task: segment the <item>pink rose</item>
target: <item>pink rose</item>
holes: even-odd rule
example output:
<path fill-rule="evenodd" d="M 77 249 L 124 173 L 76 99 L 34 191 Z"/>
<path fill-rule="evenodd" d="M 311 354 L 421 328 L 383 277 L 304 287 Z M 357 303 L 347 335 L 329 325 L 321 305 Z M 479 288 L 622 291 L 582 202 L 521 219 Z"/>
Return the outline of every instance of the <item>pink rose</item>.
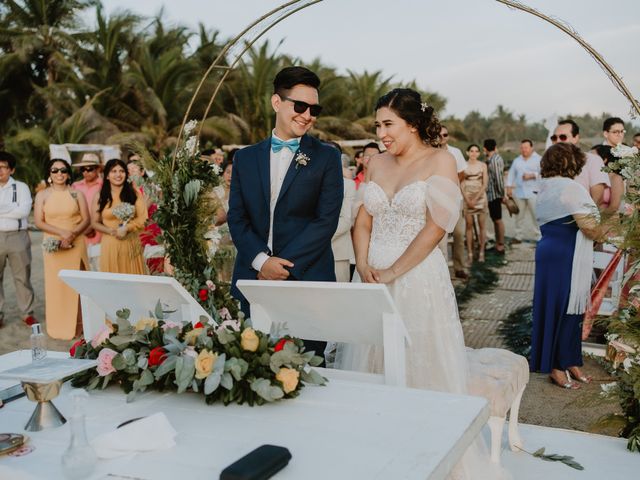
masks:
<path fill-rule="evenodd" d="M 101 345 L 104 341 L 108 339 L 112 331 L 105 325 L 101 325 L 100 329 L 92 339 L 91 344 L 94 349 Z"/>
<path fill-rule="evenodd" d="M 205 283 L 207 287 L 210 291 L 214 291 L 216 290 L 216 286 L 213 281 L 209 280 L 208 279 Z"/>
<path fill-rule="evenodd" d="M 220 317 L 224 320 L 232 320 L 232 317 L 229 311 L 226 307 L 224 307 L 220 309 L 219 312 Z"/>
<path fill-rule="evenodd" d="M 164 321 L 162 328 L 165 332 L 168 329 L 178 327 L 178 328 L 182 328 L 183 324 L 180 322 L 176 322 L 170 320 Z"/>
<path fill-rule="evenodd" d="M 99 376 L 105 376 L 116 371 L 112 364 L 113 358 L 119 353 L 109 348 L 104 348 L 99 352 L 97 360 L 98 364 L 97 367 L 97 371 Z"/>
<path fill-rule="evenodd" d="M 240 331 L 240 323 L 236 320 L 224 320 L 216 329 L 216 333 L 218 333 L 221 331 L 227 329 L 225 328 L 229 328 L 232 330 L 237 332 Z"/>

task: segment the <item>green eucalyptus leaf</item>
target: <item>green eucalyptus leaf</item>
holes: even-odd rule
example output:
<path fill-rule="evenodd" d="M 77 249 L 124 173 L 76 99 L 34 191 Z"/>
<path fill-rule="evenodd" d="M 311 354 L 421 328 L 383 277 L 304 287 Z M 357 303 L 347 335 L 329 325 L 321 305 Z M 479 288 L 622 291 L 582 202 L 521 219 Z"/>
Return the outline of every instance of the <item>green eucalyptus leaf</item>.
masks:
<path fill-rule="evenodd" d="M 270 380 L 263 378 L 257 378 L 251 382 L 250 386 L 251 390 L 257 393 L 260 397 L 269 402 L 272 402 L 276 400 L 281 399 L 284 395 L 284 391 L 280 387 L 272 386 Z"/>
<path fill-rule="evenodd" d="M 111 362 L 113 367 L 117 370 L 123 370 L 127 367 L 126 361 L 122 354 L 118 354 L 113 357 L 112 362 Z"/>
<path fill-rule="evenodd" d="M 168 355 L 162 364 L 158 366 L 154 374 L 155 378 L 158 379 L 163 376 L 175 369 L 178 357 L 174 355 Z"/>
<path fill-rule="evenodd" d="M 204 391 L 205 395 L 209 395 L 215 391 L 221 383 L 222 375 L 221 371 L 214 371 L 205 379 L 204 386 Z"/>
<path fill-rule="evenodd" d="M 230 391 L 233 387 L 233 378 L 230 373 L 226 372 L 222 374 L 221 379 L 220 385 L 225 389 Z"/>
<path fill-rule="evenodd" d="M 153 384 L 155 380 L 153 373 L 149 370 L 147 369 L 142 371 L 139 381 L 140 386 L 148 386 Z"/>
<path fill-rule="evenodd" d="M 189 386 L 191 382 L 194 377 L 195 371 L 195 359 L 187 354 L 183 356 L 179 357 L 176 366 L 176 384 L 178 387 L 177 393 L 183 393 Z"/>
<path fill-rule="evenodd" d="M 159 320 L 164 320 L 165 318 L 164 311 L 163 313 L 162 305 L 160 300 L 158 300 L 156 304 L 154 314 L 155 314 L 155 318 Z"/>
<path fill-rule="evenodd" d="M 116 311 L 116 316 L 118 320 L 123 319 L 121 320 L 127 321 L 129 318 L 131 313 L 129 309 L 125 308 Z M 120 324 L 118 321 L 118 325 Z"/>
<path fill-rule="evenodd" d="M 327 379 L 323 377 L 317 371 L 313 369 L 309 369 L 308 371 L 302 370 L 300 377 L 302 381 L 309 384 L 320 385 L 326 385 Z"/>
<path fill-rule="evenodd" d="M 127 366 L 132 366 L 136 364 L 136 351 L 130 348 L 126 348 L 122 353 L 122 356 L 126 362 Z"/>

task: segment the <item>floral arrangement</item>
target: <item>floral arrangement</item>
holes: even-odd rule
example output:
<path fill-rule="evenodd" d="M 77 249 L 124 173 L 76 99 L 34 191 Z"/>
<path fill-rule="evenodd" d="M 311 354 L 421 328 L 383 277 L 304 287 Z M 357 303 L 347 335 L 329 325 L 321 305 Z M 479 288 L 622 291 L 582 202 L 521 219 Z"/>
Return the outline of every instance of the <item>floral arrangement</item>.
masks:
<path fill-rule="evenodd" d="M 622 409 L 622 414 L 613 419 L 621 423 L 620 435 L 628 439 L 628 450 L 640 452 L 640 277 L 640 209 L 640 156 L 637 148 L 620 145 L 612 149 L 612 154 L 618 158 L 615 162 L 610 162 L 604 170 L 617 173 L 623 177 L 626 183 L 626 193 L 624 199 L 627 205 L 627 212 L 620 216 L 620 236 L 615 241 L 616 245 L 625 252 L 631 261 L 623 282 L 627 293 L 623 295 L 619 311 L 608 322 L 606 338 L 608 342 L 607 355 L 611 372 L 617 382 L 601 385 L 603 396 L 617 398 Z"/>
<path fill-rule="evenodd" d="M 311 367 L 319 365 L 323 360 L 312 352 L 305 352 L 302 340 L 287 335 L 284 328 L 275 326 L 269 335 L 245 325 L 243 319 L 233 320 L 228 311 L 219 313 L 225 319 L 218 325 L 208 324 L 204 318 L 195 323 L 177 323 L 167 319 L 159 301 L 153 316 L 142 318 L 134 324 L 129 322 L 129 309 L 118 310 L 116 323 L 104 326 L 88 344 L 81 340 L 72 345 L 70 355 L 75 358 L 98 359 L 97 368 L 74 375 L 71 385 L 88 389 L 103 388 L 116 381 L 128 395 L 127 401 L 133 400 L 136 394 L 148 389 L 175 390 L 180 393 L 190 390 L 204 395 L 207 404 L 217 402 L 256 405 L 297 396 L 305 384 L 323 385 L 326 380 Z"/>
<path fill-rule="evenodd" d="M 213 225 L 216 207 L 216 198 L 212 191 L 220 182 L 220 167 L 209 163 L 200 158 L 199 145 L 196 135 L 192 135 L 197 125 L 197 121 L 190 121 L 184 126 L 185 135 L 189 138 L 172 154 L 167 154 L 156 162 L 151 161 L 148 155 L 142 154 L 148 167 L 155 172 L 153 179 L 159 194 L 154 200 L 158 207 L 152 218 L 163 232 L 157 240 L 163 244 L 173 270 L 172 274 L 219 324 L 222 320 L 219 312 L 225 309 L 233 316 L 237 316 L 238 304 L 230 295 L 230 285 L 220 281 L 216 271 L 214 259 L 219 243 L 219 236 Z"/>
<path fill-rule="evenodd" d="M 57 239 L 53 237 L 48 237 L 43 240 L 42 245 L 43 250 L 48 253 L 52 253 L 57 252 L 60 248 L 61 244 L 61 240 Z"/>
<path fill-rule="evenodd" d="M 125 226 L 130 220 L 134 218 L 136 212 L 135 210 L 135 206 L 127 202 L 123 202 L 118 205 L 112 209 L 112 213 L 120 222 L 120 226 Z"/>

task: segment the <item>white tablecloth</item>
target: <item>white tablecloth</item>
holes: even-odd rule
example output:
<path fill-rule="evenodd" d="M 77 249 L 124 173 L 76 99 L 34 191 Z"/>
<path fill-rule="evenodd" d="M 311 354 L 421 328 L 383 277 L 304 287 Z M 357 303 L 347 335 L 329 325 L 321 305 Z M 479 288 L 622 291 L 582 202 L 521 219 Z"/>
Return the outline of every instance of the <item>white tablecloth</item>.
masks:
<path fill-rule="evenodd" d="M 443 479 L 479 432 L 489 416 L 488 404 L 481 398 L 334 380 L 324 387 L 306 386 L 298 398 L 258 407 L 206 405 L 201 395 L 148 392 L 138 397 L 135 402 L 127 404 L 123 393 L 117 388 L 91 392 L 87 407 L 87 430 L 89 439 L 115 428 L 122 421 L 162 411 L 178 433 L 175 448 L 120 459 L 100 461 L 91 479 L 101 479 L 110 473 L 148 480 L 179 479 L 217 479 L 222 469 L 258 446 L 266 443 L 287 447 L 293 455 L 289 465 L 273 478 L 284 479 Z M 28 432 L 36 451 L 23 457 L 5 457 L 0 459 L 0 465 L 23 471 L 39 478 L 51 480 L 64 478 L 61 468 L 61 457 L 68 444 L 69 429 L 67 425 L 38 432 Z M 23 397 L 6 405 L 0 411 L 0 431 L 21 433 L 35 405 Z M 54 403 L 63 414 L 71 415 L 70 386 L 66 385 Z"/>

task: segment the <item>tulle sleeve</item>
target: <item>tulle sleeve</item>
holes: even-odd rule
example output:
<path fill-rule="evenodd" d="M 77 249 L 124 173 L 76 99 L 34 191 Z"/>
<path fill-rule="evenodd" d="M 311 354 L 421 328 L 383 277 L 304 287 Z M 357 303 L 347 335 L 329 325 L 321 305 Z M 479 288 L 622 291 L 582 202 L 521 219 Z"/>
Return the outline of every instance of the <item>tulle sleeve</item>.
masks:
<path fill-rule="evenodd" d="M 459 218 L 462 199 L 462 195 L 459 186 L 451 180 L 445 177 L 438 175 L 433 175 L 427 179 L 426 204 L 428 212 L 431 218 L 436 224 L 449 233 L 453 231 Z"/>
<path fill-rule="evenodd" d="M 354 224 L 358 214 L 361 206 L 363 206 L 364 202 L 364 193 L 368 185 L 368 183 L 361 182 L 359 187 L 356 191 L 356 195 L 354 200 L 352 204 L 352 224 Z"/>

